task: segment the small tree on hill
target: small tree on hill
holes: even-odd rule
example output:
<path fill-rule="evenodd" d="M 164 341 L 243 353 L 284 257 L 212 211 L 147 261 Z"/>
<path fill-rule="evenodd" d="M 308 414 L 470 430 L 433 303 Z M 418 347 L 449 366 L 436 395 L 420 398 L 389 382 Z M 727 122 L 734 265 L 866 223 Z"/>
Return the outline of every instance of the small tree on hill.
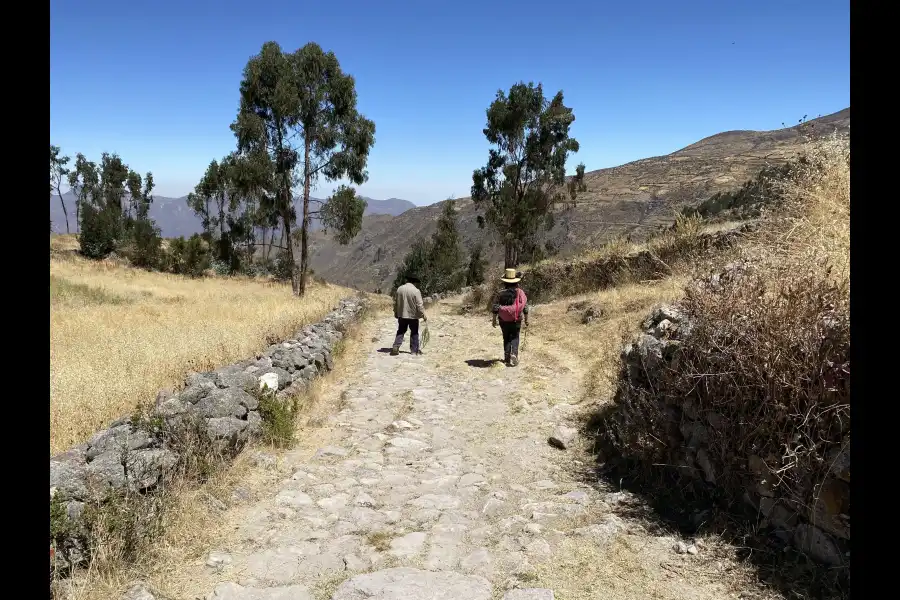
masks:
<path fill-rule="evenodd" d="M 50 181 L 50 192 L 56 191 L 61 204 L 66 222 L 66 233 L 70 233 L 67 209 L 61 190 L 61 184 L 71 171 L 66 166 L 70 160 L 70 156 L 60 156 L 60 147 L 50 144 L 50 151 L 49 175 Z"/>
<path fill-rule="evenodd" d="M 473 286 L 482 284 L 485 280 L 485 272 L 487 261 L 483 256 L 483 245 L 477 244 L 471 251 L 466 273 L 466 286 Z"/>
<path fill-rule="evenodd" d="M 584 190 L 584 164 L 580 165 L 566 187 L 565 167 L 568 154 L 578 152 L 579 143 L 569 135 L 569 128 L 575 119 L 572 109 L 565 106 L 561 90 L 551 100 L 545 99 L 541 85 L 518 83 L 511 87 L 508 96 L 501 89 L 487 111 L 487 124 L 483 131 L 486 138 L 494 147 L 490 149 L 487 165 L 474 171 L 471 195 L 477 208 L 484 210 L 484 215 L 479 215 L 479 226 L 489 225 L 498 232 L 505 245 L 505 267 L 518 267 L 521 245 L 532 236 L 557 202 L 564 200 L 567 194 L 573 202 L 579 192 Z"/>
<path fill-rule="evenodd" d="M 392 289 L 392 293 L 403 283 L 409 274 L 414 273 L 420 277 L 420 289 L 425 295 L 458 289 L 466 279 L 465 265 L 458 232 L 454 200 L 448 200 L 443 204 L 441 215 L 438 220 L 436 229 L 429 240 L 417 239 L 412 245 L 398 271 Z"/>
<path fill-rule="evenodd" d="M 433 282 L 434 292 L 450 291 L 461 287 L 465 276 L 463 271 L 464 261 L 457 224 L 457 214 L 455 208 L 455 200 L 444 201 L 441 214 L 438 220 L 436 230 L 431 238 L 430 259 L 430 275 Z"/>
<path fill-rule="evenodd" d="M 358 195 L 352 187 L 340 186 L 325 203 L 318 212 L 321 217 L 323 226 L 326 233 L 330 230 L 337 232 L 336 241 L 342 245 L 347 245 L 361 231 L 363 215 L 367 206 L 367 201 Z"/>

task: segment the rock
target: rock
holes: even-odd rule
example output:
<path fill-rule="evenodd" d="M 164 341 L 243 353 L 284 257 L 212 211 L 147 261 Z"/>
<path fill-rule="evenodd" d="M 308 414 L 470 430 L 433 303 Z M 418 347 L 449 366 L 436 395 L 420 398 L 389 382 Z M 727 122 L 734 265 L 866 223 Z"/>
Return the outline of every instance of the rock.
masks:
<path fill-rule="evenodd" d="M 398 558 L 408 558 L 416 555 L 421 551 L 427 536 L 424 532 L 413 532 L 401 537 L 395 538 L 391 540 L 389 553 Z"/>
<path fill-rule="evenodd" d="M 688 552 L 688 548 L 687 544 L 682 541 L 678 541 L 673 547 L 673 551 L 678 554 L 684 554 Z"/>
<path fill-rule="evenodd" d="M 217 387 L 210 381 L 202 380 L 202 382 L 191 385 L 180 392 L 177 397 L 183 402 L 191 404 L 195 404 Z"/>
<path fill-rule="evenodd" d="M 550 445 L 560 449 L 565 450 L 571 446 L 578 434 L 577 429 L 569 427 L 559 426 L 548 440 Z"/>
<path fill-rule="evenodd" d="M 257 378 L 252 374 L 243 372 L 244 367 L 240 367 L 240 371 L 227 367 L 217 372 L 215 383 L 220 388 L 233 388 L 242 390 L 246 392 L 254 392 L 258 387 Z"/>
<path fill-rule="evenodd" d="M 55 488 L 58 492 L 63 494 L 65 498 L 84 499 L 89 495 L 86 483 L 88 472 L 83 458 L 76 457 L 74 453 L 66 456 L 59 455 L 50 460 L 49 484 L 51 489 Z"/>
<path fill-rule="evenodd" d="M 223 552 L 212 551 L 208 556 L 206 563 L 207 566 L 215 569 L 220 569 L 232 563 L 232 558 L 230 554 Z"/>
<path fill-rule="evenodd" d="M 299 508 L 313 505 L 313 501 L 311 497 L 302 491 L 293 489 L 286 489 L 281 491 L 276 495 L 275 500 L 276 504 L 295 508 Z"/>
<path fill-rule="evenodd" d="M 391 568 L 354 577 L 344 582 L 332 596 L 332 600 L 480 600 L 491 600 L 491 584 L 482 577 L 466 575 L 450 571 L 432 572 L 411 568 Z"/>
<path fill-rule="evenodd" d="M 315 455 L 315 458 L 330 457 L 345 457 L 348 455 L 348 451 L 342 448 L 337 447 L 333 446 L 328 446 L 318 450 Z"/>
<path fill-rule="evenodd" d="M 608 545 L 624 527 L 624 523 L 617 517 L 613 515 L 607 515 L 602 522 L 574 530 L 574 533 L 579 536 L 589 538 L 597 544 L 603 546 Z"/>
<path fill-rule="evenodd" d="M 215 389 L 196 403 L 193 410 L 199 416 L 203 418 L 241 417 L 247 414 L 247 407 L 251 405 L 255 407 L 259 405 L 257 399 L 241 389 L 235 388 Z"/>
<path fill-rule="evenodd" d="M 131 485 L 140 490 L 146 489 L 155 485 L 164 474 L 176 464 L 177 458 L 172 451 L 165 449 L 147 449 L 136 451 L 128 457 L 128 477 Z"/>
<path fill-rule="evenodd" d="M 188 403 L 181 400 L 181 398 L 176 396 L 168 399 L 157 405 L 154 410 L 156 414 L 165 418 L 183 414 L 187 412 L 191 405 Z"/>
<path fill-rule="evenodd" d="M 144 582 L 137 582 L 130 585 L 126 592 L 121 596 L 121 600 L 167 600 L 167 598 L 154 590 L 149 585 Z"/>
<path fill-rule="evenodd" d="M 88 448 L 85 454 L 86 458 L 90 460 L 107 451 L 115 451 L 124 452 L 128 450 L 136 450 L 148 447 L 152 440 L 149 434 L 144 431 L 133 431 L 130 425 L 121 425 L 97 433 L 88 441 Z"/>
<path fill-rule="evenodd" d="M 360 492 L 354 500 L 354 504 L 357 506 L 369 508 L 374 508 L 376 504 L 374 499 L 370 496 L 364 492 Z"/>
<path fill-rule="evenodd" d="M 228 443 L 233 444 L 243 437 L 241 434 L 248 428 L 249 421 L 247 421 L 232 417 L 219 417 L 206 419 L 207 432 L 210 438 L 216 441 L 220 440 Z"/>
<path fill-rule="evenodd" d="M 687 553 L 692 555 L 696 555 L 700 552 L 699 551 L 696 545 L 692 544 L 687 547 Z"/>
<path fill-rule="evenodd" d="M 279 389 L 279 378 L 277 374 L 273 372 L 268 372 L 259 377 L 259 390 L 262 391 L 268 388 L 271 391 L 277 392 Z"/>
<path fill-rule="evenodd" d="M 711 462 L 705 450 L 701 448 L 697 453 L 696 458 L 696 462 L 702 469 L 706 481 L 711 484 L 715 484 L 716 477 L 715 476 L 715 471 Z"/>
<path fill-rule="evenodd" d="M 295 585 L 261 588 L 246 587 L 233 583 L 219 583 L 207 600 L 315 600 L 307 588 L 301 585 Z"/>
<path fill-rule="evenodd" d="M 584 311 L 581 318 L 581 324 L 590 324 L 593 320 L 601 318 L 605 314 L 601 307 L 594 305 L 587 307 Z"/>
<path fill-rule="evenodd" d="M 521 589 L 508 590 L 503 596 L 503 600 L 554 600 L 554 595 L 553 591 L 549 589 L 531 588 L 525 588 Z"/>
<path fill-rule="evenodd" d="M 843 562 L 843 558 L 840 551 L 834 542 L 823 532 L 819 529 L 806 523 L 797 526 L 794 532 L 794 543 L 800 550 L 817 561 L 832 566 L 840 566 Z"/>

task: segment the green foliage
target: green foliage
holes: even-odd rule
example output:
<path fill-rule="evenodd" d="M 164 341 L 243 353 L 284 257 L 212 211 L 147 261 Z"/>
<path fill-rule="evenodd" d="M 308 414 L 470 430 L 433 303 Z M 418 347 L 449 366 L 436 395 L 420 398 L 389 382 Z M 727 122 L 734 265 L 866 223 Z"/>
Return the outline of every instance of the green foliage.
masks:
<path fill-rule="evenodd" d="M 487 260 L 483 256 L 483 245 L 477 244 L 471 251 L 466 273 L 466 285 L 469 286 L 481 285 L 485 280 L 485 272 L 487 264 Z"/>
<path fill-rule="evenodd" d="M 102 259 L 118 249 L 127 255 L 136 265 L 151 268 L 158 267 L 160 259 L 160 239 L 159 232 L 149 215 L 154 185 L 152 173 L 148 173 L 143 178 L 127 166 L 117 154 L 103 153 L 99 166 L 79 153 L 76 157 L 74 170 L 67 173 L 69 184 L 77 196 L 76 206 L 81 228 L 80 244 L 82 254 L 92 259 Z"/>
<path fill-rule="evenodd" d="M 119 229 L 119 215 L 115 213 L 113 209 L 107 207 L 99 208 L 92 204 L 84 204 L 81 209 L 81 232 L 79 239 L 81 253 L 86 257 L 93 259 L 101 259 L 110 255 L 116 248 L 116 235 Z"/>
<path fill-rule="evenodd" d="M 203 276 L 204 271 L 210 267 L 211 261 L 208 245 L 199 234 L 193 234 L 187 241 L 182 237 L 171 240 L 169 246 L 169 268 L 173 273 L 195 277 Z"/>
<path fill-rule="evenodd" d="M 283 400 L 279 399 L 273 391 L 267 389 L 259 393 L 259 413 L 262 420 L 264 441 L 278 447 L 289 447 L 293 445 L 296 419 L 300 409 L 299 401 L 297 397 Z"/>
<path fill-rule="evenodd" d="M 435 231 L 430 240 L 417 239 L 413 243 L 398 271 L 392 287 L 392 293 L 405 282 L 405 278 L 410 274 L 417 274 L 421 280 L 418 287 L 424 295 L 460 289 L 466 279 L 466 266 L 460 244 L 460 237 L 458 232 L 455 205 L 454 200 L 448 200 L 443 205 L 442 212 Z"/>
<path fill-rule="evenodd" d="M 162 239 L 160 231 L 150 219 L 139 219 L 134 221 L 129 232 L 130 242 L 125 255 L 134 266 L 149 269 L 160 269 L 163 265 Z"/>
<path fill-rule="evenodd" d="M 329 229 L 336 232 L 336 239 L 340 245 L 347 245 L 361 230 L 363 214 L 367 206 L 366 200 L 356 194 L 355 190 L 348 186 L 340 186 L 326 202 L 319 211 L 326 234 Z"/>
<path fill-rule="evenodd" d="M 278 215 L 287 240 L 292 240 L 291 228 L 297 219 L 292 190 L 297 181 L 303 182 L 303 217 L 301 223 L 301 265 L 298 273 L 291 269 L 294 290 L 298 295 L 304 292 L 308 262 L 309 194 L 312 185 L 322 176 L 329 181 L 345 178 L 357 186 L 367 180 L 365 168 L 369 151 L 374 142 L 375 124 L 358 113 L 354 79 L 342 71 L 334 52 L 325 53 L 316 43 L 310 43 L 292 53 L 285 53 L 277 43 L 268 41 L 246 65 L 240 88 L 240 110 L 232 128 L 238 141 L 238 152 L 254 166 L 255 180 L 270 192 L 271 210 Z M 286 251 L 287 259 L 293 262 L 293 246 L 289 243 Z"/>
<path fill-rule="evenodd" d="M 776 205 L 782 200 L 783 182 L 789 181 L 797 170 L 810 164 L 806 157 L 802 156 L 796 160 L 780 165 L 771 165 L 764 168 L 752 179 L 747 181 L 738 190 L 717 193 L 695 206 L 688 206 L 682 209 L 682 213 L 687 216 L 694 215 L 707 218 L 728 213 L 741 218 L 753 218 L 759 216 L 763 209 Z"/>
<path fill-rule="evenodd" d="M 431 262 L 431 245 L 429 241 L 418 237 L 413 241 L 398 270 L 391 289 L 391 295 L 395 292 L 397 288 L 404 284 L 408 275 L 418 275 L 421 280 L 418 286 L 422 293 L 426 295 L 433 292 L 430 266 Z"/>
<path fill-rule="evenodd" d="M 511 87 L 508 96 L 501 89 L 486 112 L 487 124 L 483 131 L 486 138 L 494 147 L 490 149 L 487 166 L 474 171 L 471 193 L 475 206 L 485 212 L 479 216 L 479 226 L 491 225 L 504 240 L 506 268 L 518 266 L 520 248 L 536 231 L 556 203 L 568 199 L 574 203 L 578 193 L 584 190 L 584 165 L 579 165 L 573 177 L 566 186 L 565 169 L 568 154 L 578 152 L 579 143 L 568 134 L 575 119 L 572 109 L 564 105 L 563 92 L 559 91 L 552 99 L 545 99 L 541 85 L 518 83 Z"/>

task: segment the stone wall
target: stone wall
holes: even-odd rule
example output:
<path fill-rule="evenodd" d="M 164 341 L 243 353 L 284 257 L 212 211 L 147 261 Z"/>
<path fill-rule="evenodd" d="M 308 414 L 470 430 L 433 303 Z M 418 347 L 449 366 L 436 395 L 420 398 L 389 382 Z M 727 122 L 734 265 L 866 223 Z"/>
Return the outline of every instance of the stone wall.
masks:
<path fill-rule="evenodd" d="M 812 482 L 799 494 L 788 486 L 775 485 L 782 447 L 744 448 L 738 439 L 728 439 L 744 426 L 726 422 L 730 417 L 700 404 L 697 398 L 665 393 L 666 375 L 679 371 L 683 345 L 690 344 L 694 324 L 681 306 L 658 306 L 642 324 L 642 331 L 622 350 L 620 383 L 615 406 L 603 419 L 604 426 L 598 440 L 605 462 L 628 458 L 676 469 L 678 475 L 716 492 L 709 495 L 729 498 L 746 509 L 744 515 L 786 543 L 792 544 L 817 561 L 835 567 L 849 561 L 849 538 L 850 448 L 849 425 L 843 440 L 823 453 L 825 467 L 816 472 L 801 472 L 794 475 L 795 480 Z M 742 275 L 745 266 L 735 263 L 699 284 L 717 287 Z M 793 431 L 788 421 L 782 430 L 771 435 L 785 446 L 791 445 Z"/>
<path fill-rule="evenodd" d="M 262 419 L 259 412 L 259 391 L 266 387 L 282 398 L 304 392 L 314 379 L 333 368 L 332 353 L 349 325 L 360 317 L 367 303 L 362 297 L 344 300 L 319 323 L 305 326 L 292 338 L 273 345 L 255 357 L 205 373 L 190 373 L 179 392 L 163 391 L 158 394 L 149 418 L 174 424 L 190 421 L 197 424 L 214 444 L 223 448 L 238 448 L 262 431 Z M 78 519 L 87 499 L 129 487 L 136 491 L 148 491 L 156 486 L 165 472 L 178 462 L 177 451 L 150 427 L 140 426 L 135 416 L 125 416 L 95 434 L 86 442 L 50 458 L 50 498 L 61 493 L 69 518 Z"/>

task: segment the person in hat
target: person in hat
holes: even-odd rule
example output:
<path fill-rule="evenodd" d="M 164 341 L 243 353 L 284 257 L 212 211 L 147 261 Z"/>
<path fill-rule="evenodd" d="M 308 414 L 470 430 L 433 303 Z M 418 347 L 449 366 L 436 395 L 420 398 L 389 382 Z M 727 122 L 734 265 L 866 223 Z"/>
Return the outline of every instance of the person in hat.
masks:
<path fill-rule="evenodd" d="M 519 338 L 522 326 L 528 327 L 528 313 L 527 296 L 519 285 L 522 275 L 514 269 L 505 269 L 504 277 L 500 278 L 505 287 L 498 294 L 493 303 L 493 311 L 492 326 L 497 328 L 498 322 L 503 335 L 504 353 L 504 361 L 507 366 L 515 367 L 518 363 Z"/>
<path fill-rule="evenodd" d="M 398 329 L 390 355 L 394 356 L 398 355 L 400 347 L 403 343 L 406 332 L 410 330 L 410 346 L 411 354 L 416 355 L 422 354 L 420 347 L 419 330 L 419 318 L 427 322 L 427 317 L 424 311 L 424 302 L 420 291 L 417 286 L 420 282 L 419 278 L 414 274 L 406 275 L 406 282 L 395 291 L 394 314 L 398 322 Z"/>

